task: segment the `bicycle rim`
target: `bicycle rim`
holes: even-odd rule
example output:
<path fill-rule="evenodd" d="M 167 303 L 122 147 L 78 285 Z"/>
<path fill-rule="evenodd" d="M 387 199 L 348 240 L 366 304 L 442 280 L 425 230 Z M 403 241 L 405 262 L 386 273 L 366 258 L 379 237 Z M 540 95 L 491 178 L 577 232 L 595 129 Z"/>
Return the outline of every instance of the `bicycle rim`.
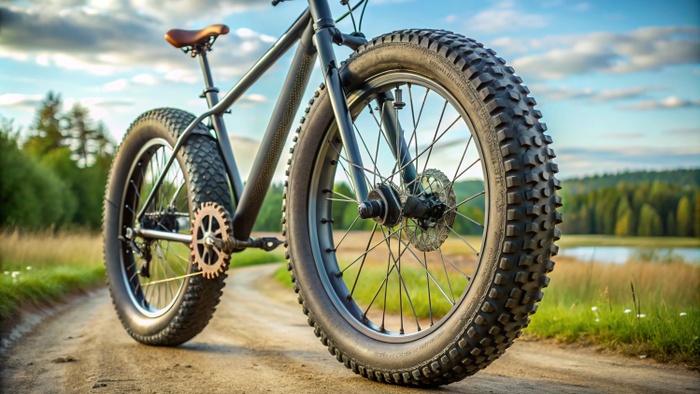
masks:
<path fill-rule="evenodd" d="M 142 148 L 132 166 L 124 189 L 123 204 L 121 208 L 120 228 L 142 228 L 186 234 L 190 235 L 191 212 L 186 179 L 180 162 L 176 159 L 168 170 L 163 182 L 155 194 L 154 198 L 145 210 L 144 219 L 137 223 L 136 215 L 143 207 L 143 202 L 155 185 L 156 181 L 165 170 L 165 165 L 172 154 L 172 150 L 168 142 L 162 139 L 152 139 Z M 136 238 L 134 242 L 138 249 L 131 247 L 125 242 L 121 243 L 122 274 L 132 303 L 142 314 L 151 317 L 158 317 L 170 310 L 182 292 L 186 284 L 186 277 L 191 273 L 190 250 L 188 246 L 180 243 L 163 240 L 151 240 Z"/>
<path fill-rule="evenodd" d="M 375 77 L 350 94 L 348 98 L 363 161 L 365 180 L 370 190 L 378 190 L 396 196 L 402 207 L 408 198 L 432 199 L 435 204 L 444 206 L 444 212 L 431 218 L 403 217 L 393 225 L 380 224 L 374 219 L 361 219 L 357 213 L 359 201 L 351 190 L 350 167 L 335 126 L 331 126 L 325 144 L 320 148 L 312 177 L 309 202 L 309 220 L 314 258 L 326 291 L 342 316 L 365 335 L 386 342 L 409 342 L 429 335 L 449 319 L 464 300 L 480 264 L 480 251 L 486 242 L 484 229 L 488 226 L 488 182 L 481 162 L 483 155 L 466 112 L 445 89 L 429 79 L 413 74 L 394 72 Z M 397 108 L 397 119 L 403 131 L 409 157 L 399 165 L 389 145 L 399 145 L 400 141 L 389 141 L 383 130 L 388 118 L 382 114 L 390 108 Z M 406 180 L 402 174 L 412 165 L 415 169 L 415 178 Z M 388 91 L 394 100 L 378 102 L 377 97 Z"/>

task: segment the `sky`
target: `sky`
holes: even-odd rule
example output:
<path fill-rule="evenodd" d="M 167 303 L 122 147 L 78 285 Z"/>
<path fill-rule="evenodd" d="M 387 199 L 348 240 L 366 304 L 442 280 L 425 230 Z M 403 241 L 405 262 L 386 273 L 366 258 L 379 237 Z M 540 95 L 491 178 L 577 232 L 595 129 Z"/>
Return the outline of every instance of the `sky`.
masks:
<path fill-rule="evenodd" d="M 625 171 L 700 167 L 700 0 L 520 0 L 439 0 L 370 0 L 361 30 L 369 37 L 404 28 L 443 28 L 475 39 L 494 50 L 516 69 L 536 99 L 553 140 L 561 179 Z M 0 114 L 29 133 L 37 106 L 50 90 L 61 94 L 66 110 L 77 101 L 88 108 L 93 119 L 103 121 L 116 142 L 120 141 L 133 118 L 154 107 L 177 107 L 198 114 L 207 109 L 199 95 L 203 87 L 198 63 L 164 41 L 163 34 L 171 28 L 197 29 L 213 23 L 227 23 L 232 32 L 218 40 L 209 56 L 215 83 L 223 93 L 228 90 L 289 26 L 305 7 L 306 1 L 294 0 L 272 7 L 269 0 L 24 0 L 14 1 L 0 0 Z M 247 175 L 249 161 L 265 128 L 291 60 L 292 51 L 254 85 L 225 118 L 243 176 Z M 306 95 L 309 99 L 322 78 L 316 70 Z M 335 17 L 344 11 L 337 0 L 329 0 Z M 343 31 L 352 31 L 349 19 L 338 24 Z M 337 58 L 347 57 L 349 51 L 338 47 Z"/>

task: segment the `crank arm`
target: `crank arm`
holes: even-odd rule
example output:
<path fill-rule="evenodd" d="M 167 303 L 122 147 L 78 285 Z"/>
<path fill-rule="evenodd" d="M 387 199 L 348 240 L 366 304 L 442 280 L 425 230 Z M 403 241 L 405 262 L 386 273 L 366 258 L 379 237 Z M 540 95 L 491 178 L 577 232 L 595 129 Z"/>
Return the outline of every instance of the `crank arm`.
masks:
<path fill-rule="evenodd" d="M 234 238 L 224 241 L 217 239 L 213 240 L 214 245 L 225 253 L 230 254 L 248 248 L 255 248 L 267 251 L 271 251 L 275 249 L 284 242 L 276 237 L 261 237 L 259 238 L 250 238 L 246 241 L 238 240 Z"/>

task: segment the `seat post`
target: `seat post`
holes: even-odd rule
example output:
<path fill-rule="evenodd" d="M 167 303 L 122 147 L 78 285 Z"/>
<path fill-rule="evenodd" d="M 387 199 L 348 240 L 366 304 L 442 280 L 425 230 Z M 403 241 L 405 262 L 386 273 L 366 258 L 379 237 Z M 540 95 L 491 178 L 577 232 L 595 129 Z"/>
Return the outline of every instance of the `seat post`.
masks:
<path fill-rule="evenodd" d="M 197 52 L 197 55 L 199 58 L 203 76 L 205 84 L 203 95 L 206 99 L 209 107 L 210 108 L 214 107 L 219 101 L 218 92 L 219 94 L 219 89 L 215 87 L 211 73 L 207 56 L 207 50 L 202 50 Z"/>

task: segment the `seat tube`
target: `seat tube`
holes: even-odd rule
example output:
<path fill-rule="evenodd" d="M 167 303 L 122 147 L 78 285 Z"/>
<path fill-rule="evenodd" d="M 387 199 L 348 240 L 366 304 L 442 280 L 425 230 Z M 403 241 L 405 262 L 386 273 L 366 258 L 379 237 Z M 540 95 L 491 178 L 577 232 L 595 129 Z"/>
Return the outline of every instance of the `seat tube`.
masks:
<path fill-rule="evenodd" d="M 340 133 L 342 141 L 350 167 L 350 172 L 355 193 L 359 201 L 366 201 L 369 192 L 358 143 L 354 133 L 352 119 L 338 71 L 338 65 L 333 47 L 333 36 L 336 30 L 327 0 L 309 0 L 310 10 L 314 23 L 315 34 L 313 39 L 319 55 L 319 61 L 321 65 L 331 104 Z"/>
<path fill-rule="evenodd" d="M 218 142 L 218 146 L 231 184 L 235 204 L 238 205 L 243 189 L 243 185 L 232 148 L 224 122 L 222 114 L 211 114 L 212 125 L 216 134 Z M 204 51 L 198 54 L 205 84 L 205 88 L 203 94 L 207 101 L 208 107 L 211 109 L 219 103 L 219 96 L 218 98 L 219 89 L 215 87 L 206 54 L 208 52 Z"/>

